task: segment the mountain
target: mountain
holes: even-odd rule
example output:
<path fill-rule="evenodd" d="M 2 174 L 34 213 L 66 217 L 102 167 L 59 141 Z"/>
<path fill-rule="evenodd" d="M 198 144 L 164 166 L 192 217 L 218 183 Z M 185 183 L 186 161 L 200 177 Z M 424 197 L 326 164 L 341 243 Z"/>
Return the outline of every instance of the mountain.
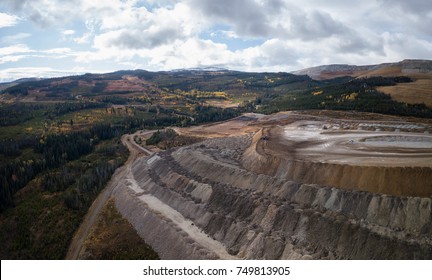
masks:
<path fill-rule="evenodd" d="M 208 67 L 189 68 L 175 69 L 167 72 L 173 73 L 182 72 L 221 72 L 231 72 L 228 69 L 219 67 L 213 67 L 210 66 Z"/>
<path fill-rule="evenodd" d="M 432 60 L 422 60 L 408 59 L 394 63 L 387 63 L 372 65 L 356 66 L 358 65 L 339 64 L 323 65 L 304 69 L 292 72 L 292 74 L 301 75 L 307 75 L 313 79 L 318 80 L 323 80 L 346 76 L 357 77 L 386 76 L 384 77 L 395 76 L 399 76 L 401 75 L 418 77 L 419 75 L 426 74 L 432 74 Z"/>
<path fill-rule="evenodd" d="M 109 102 L 122 105 L 129 104 L 158 104 L 169 107 L 183 107 L 192 102 L 215 106 L 228 107 L 235 107 L 246 102 L 256 102 L 257 107 L 273 103 L 274 110 L 280 109 L 280 98 L 287 97 L 285 109 L 320 108 L 330 102 L 322 100 L 323 96 L 316 96 L 307 102 L 301 98 L 309 99 L 311 89 L 316 94 L 326 87 L 332 85 L 340 87 L 340 91 L 350 89 L 347 94 L 360 91 L 357 81 L 354 88 L 344 84 L 355 78 L 367 78 L 384 77 L 388 80 L 368 81 L 377 91 L 390 95 L 392 99 L 403 103 L 416 104 L 422 103 L 432 108 L 432 61 L 426 60 L 405 60 L 400 62 L 361 66 L 341 64 L 324 65 L 305 69 L 289 73 L 248 73 L 212 67 L 197 68 L 158 72 L 151 72 L 143 70 L 126 70 L 103 74 L 89 74 L 40 80 L 34 79 L 22 80 L 0 87 L 0 100 L 8 102 L 16 101 L 31 102 L 52 102 L 71 101 L 75 100 Z M 327 98 L 334 99 L 336 95 L 330 94 Z M 395 78 L 402 76 L 409 77 L 401 79 Z M 339 79 L 333 78 L 346 77 Z"/>
<path fill-rule="evenodd" d="M 358 74 L 373 70 L 380 66 L 376 65 L 372 65 L 360 66 L 344 64 L 333 64 L 329 65 L 325 65 L 312 67 L 292 72 L 293 74 L 300 75 L 307 75 L 312 78 L 318 80 L 324 80 L 329 79 L 346 76 L 357 76 Z"/>
<path fill-rule="evenodd" d="M 94 74 L 88 73 L 83 75 L 46 79 L 37 81 L 31 80 L 12 84 L 0 90 L 0 100 L 11 101 L 38 102 L 55 102 L 79 100 L 84 101 L 93 101 L 112 102 L 123 105 L 132 103 L 134 104 L 155 103 L 171 107 L 180 105 L 184 106 L 188 103 L 201 103 L 223 107 L 236 106 L 245 102 L 252 101 L 267 92 L 269 94 L 283 93 L 294 90 L 302 90 L 312 86 L 318 86 L 320 83 L 305 75 L 297 75 L 286 73 L 251 73 L 232 71 L 220 68 L 205 68 L 183 69 L 171 71 L 157 72 L 151 72 L 143 70 L 126 70 L 103 74 Z"/>
<path fill-rule="evenodd" d="M 339 77 L 348 76 L 356 78 L 377 77 L 388 77 L 407 76 L 414 81 L 410 83 L 402 83 L 392 86 L 386 86 L 376 87 L 379 91 L 389 95 L 396 101 L 412 104 L 423 103 L 432 108 L 432 60 L 422 60 L 408 59 L 395 63 L 386 63 L 382 64 L 361 66 L 340 64 L 326 65 L 308 68 L 293 72 L 293 74 L 300 75 L 307 75 L 313 79 L 322 81 Z"/>
<path fill-rule="evenodd" d="M 17 85 L 21 83 L 30 82 L 39 81 L 43 79 L 41 78 L 35 77 L 31 77 L 29 78 L 24 78 L 18 79 L 14 81 L 2 83 L 0 83 L 0 91 L 16 85 Z"/>

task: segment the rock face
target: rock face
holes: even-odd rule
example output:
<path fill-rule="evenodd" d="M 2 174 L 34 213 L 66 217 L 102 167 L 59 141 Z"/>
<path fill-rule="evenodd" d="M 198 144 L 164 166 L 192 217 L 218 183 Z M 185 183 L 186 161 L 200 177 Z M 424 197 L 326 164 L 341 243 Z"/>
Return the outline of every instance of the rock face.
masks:
<path fill-rule="evenodd" d="M 428 73 L 432 72 L 432 61 L 428 60 L 405 60 L 401 62 L 402 66 L 402 73 Z"/>
<path fill-rule="evenodd" d="M 260 174 L 246 169 L 241 162 L 248 154 L 247 148 L 253 144 L 253 135 L 211 139 L 193 145 L 159 153 L 149 158 L 140 158 L 135 161 L 130 171 L 129 181 L 117 188 L 115 195 L 117 208 L 134 226 L 143 238 L 165 259 L 204 259 L 225 258 L 260 259 L 432 259 L 432 199 L 428 197 L 401 197 L 361 191 L 334 188 L 313 184 L 303 184 L 275 176 Z"/>

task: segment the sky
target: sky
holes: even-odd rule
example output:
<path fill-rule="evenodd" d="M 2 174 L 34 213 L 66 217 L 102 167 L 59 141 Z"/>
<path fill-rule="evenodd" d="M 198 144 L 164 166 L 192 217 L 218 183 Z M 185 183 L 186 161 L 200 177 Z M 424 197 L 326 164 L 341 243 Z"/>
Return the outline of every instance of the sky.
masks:
<path fill-rule="evenodd" d="M 0 0 L 0 83 L 26 77 L 48 77 L 87 73 L 104 73 L 118 70 L 139 69 L 155 71 L 212 66 L 235 70 L 261 72 L 287 72 L 324 64 L 348 64 L 365 65 L 400 61 L 404 59 L 432 59 L 432 1 L 425 0 L 252 0 L 19 0 Z"/>

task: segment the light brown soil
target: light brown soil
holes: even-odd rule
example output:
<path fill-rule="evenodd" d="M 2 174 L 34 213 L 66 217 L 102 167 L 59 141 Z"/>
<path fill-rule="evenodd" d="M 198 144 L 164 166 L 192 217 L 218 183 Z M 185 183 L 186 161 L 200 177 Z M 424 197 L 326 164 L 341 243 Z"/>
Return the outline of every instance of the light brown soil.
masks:
<path fill-rule="evenodd" d="M 241 104 L 239 103 L 234 103 L 230 101 L 225 100 L 221 101 L 211 100 L 209 100 L 205 103 L 211 106 L 223 108 L 235 108 L 239 106 Z"/>
<path fill-rule="evenodd" d="M 419 79 L 412 83 L 407 83 L 399 84 L 395 86 L 387 87 L 378 87 L 377 90 L 385 93 L 390 95 L 394 100 L 405 103 L 412 104 L 424 103 L 427 107 L 432 107 L 432 77 L 428 79 L 425 78 Z"/>

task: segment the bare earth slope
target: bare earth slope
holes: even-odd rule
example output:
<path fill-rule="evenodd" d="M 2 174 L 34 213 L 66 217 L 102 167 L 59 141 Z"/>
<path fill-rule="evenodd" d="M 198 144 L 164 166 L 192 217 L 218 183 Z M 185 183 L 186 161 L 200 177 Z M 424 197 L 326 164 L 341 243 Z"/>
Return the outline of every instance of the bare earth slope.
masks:
<path fill-rule="evenodd" d="M 287 112 L 269 116 L 248 114 L 228 122 L 188 129 L 179 129 L 178 132 L 209 138 L 203 142 L 159 153 L 149 157 L 140 157 L 133 162 L 126 179 L 118 185 L 114 192 L 116 206 L 145 240 L 163 259 L 211 259 L 215 258 L 272 259 L 432 259 L 432 204 L 430 183 L 432 163 L 432 128 L 430 123 L 387 120 L 367 121 L 340 119 Z M 358 180 L 348 179 L 359 175 Z M 361 181 L 362 176 L 369 179 Z"/>

